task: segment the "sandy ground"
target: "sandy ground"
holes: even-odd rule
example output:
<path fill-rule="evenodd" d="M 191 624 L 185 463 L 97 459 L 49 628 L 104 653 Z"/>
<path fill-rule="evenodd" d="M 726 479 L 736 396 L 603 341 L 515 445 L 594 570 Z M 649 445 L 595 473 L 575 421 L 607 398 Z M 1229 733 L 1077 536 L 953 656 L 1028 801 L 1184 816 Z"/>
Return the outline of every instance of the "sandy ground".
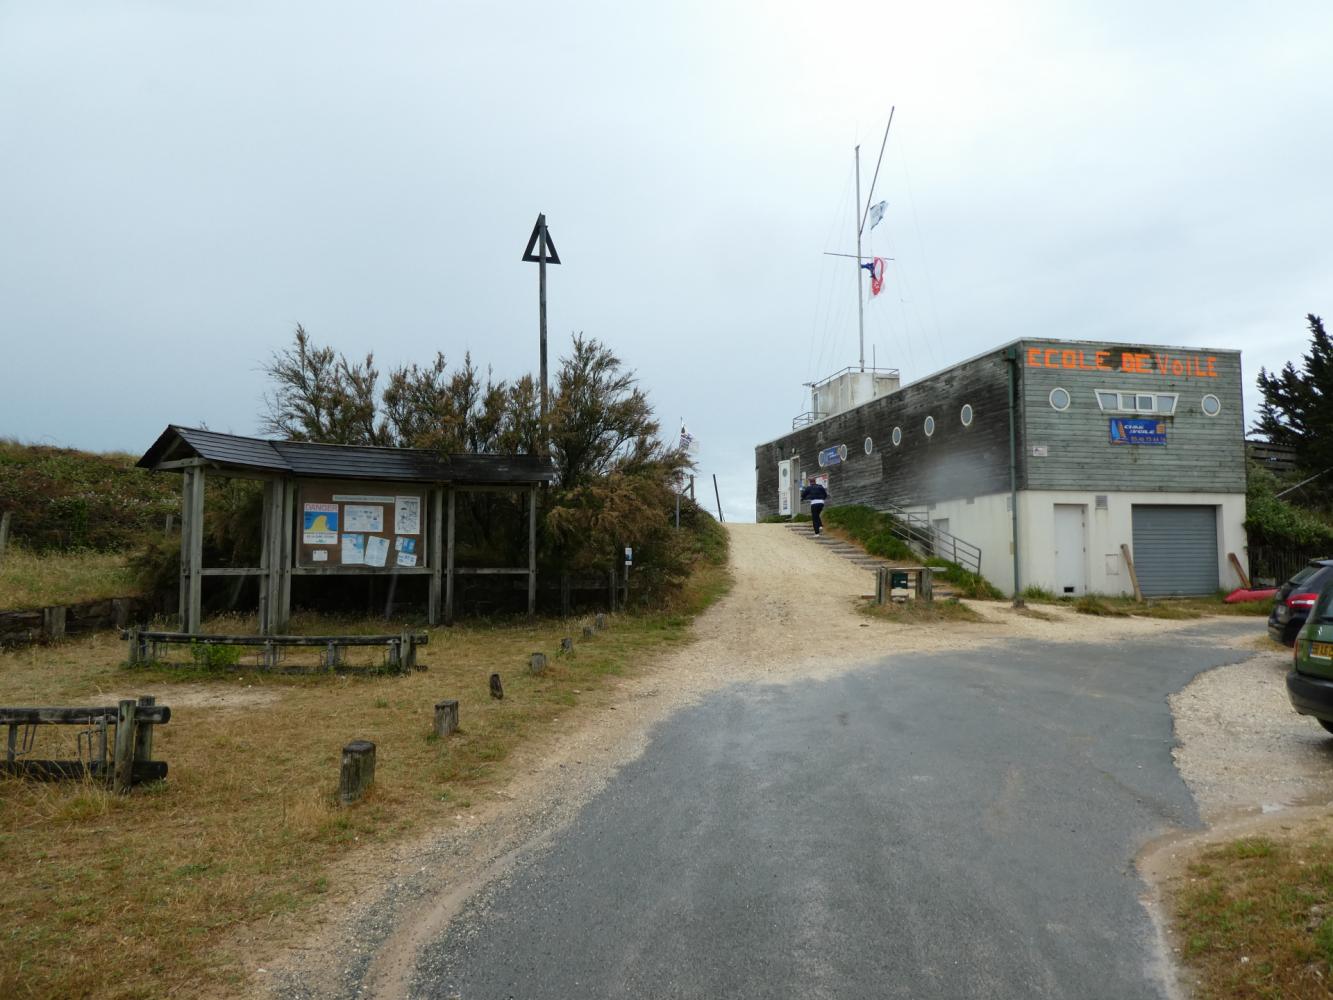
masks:
<path fill-rule="evenodd" d="M 1159 635 L 1197 623 L 1134 618 L 1105 620 L 1048 608 L 1049 621 L 1016 614 L 1004 603 L 975 603 L 985 623 L 918 628 L 870 619 L 855 609 L 859 599 L 874 587 L 871 574 L 776 525 L 730 525 L 734 589 L 696 622 L 696 641 L 659 659 L 619 685 L 612 705 L 550 741 L 529 745 L 518 755 L 515 778 L 495 802 L 480 806 L 463 824 L 415 841 L 351 858 L 335 882 L 347 885 L 311 916 L 318 926 L 302 947 L 256 960 L 249 993 L 262 996 L 406 998 L 412 966 L 420 946 L 439 934 L 473 891 L 503 875 L 518 853 L 538 845 L 568 822 L 620 767 L 642 752 L 654 724 L 710 692 L 736 682 L 792 683 L 846 671 L 899 652 L 941 651 L 1024 637 L 1056 642 L 1122 641 L 1128 636 Z M 1207 812 L 1300 798 L 1320 786 L 1313 765 L 1329 762 L 1317 725 L 1290 716 L 1273 656 L 1257 654 L 1254 660 L 1202 676 L 1180 695 L 1181 769 Z M 1274 756 L 1283 756 L 1299 728 L 1304 748 L 1278 788 L 1260 774 Z M 1239 732 L 1241 763 L 1231 772 Z M 261 940 L 254 941 L 253 954 L 265 955 Z"/>

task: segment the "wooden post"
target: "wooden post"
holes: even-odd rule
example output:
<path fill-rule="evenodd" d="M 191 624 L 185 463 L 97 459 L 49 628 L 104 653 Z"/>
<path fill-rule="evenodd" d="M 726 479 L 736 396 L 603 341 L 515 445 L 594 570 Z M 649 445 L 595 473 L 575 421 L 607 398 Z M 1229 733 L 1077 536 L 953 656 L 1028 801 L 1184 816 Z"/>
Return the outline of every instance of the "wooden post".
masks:
<path fill-rule="evenodd" d="M 132 699 L 119 700 L 118 707 L 113 772 L 113 790 L 119 794 L 127 793 L 132 783 L 133 766 L 136 744 L 135 721 L 136 702 Z"/>
<path fill-rule="evenodd" d="M 724 517 L 720 501 L 720 494 L 718 488 L 717 478 L 715 472 L 712 477 L 715 490 L 715 498 L 717 503 L 719 523 L 724 523 Z"/>
<path fill-rule="evenodd" d="M 183 632 L 189 632 L 188 622 L 190 537 L 192 502 L 193 471 L 190 467 L 182 470 L 182 529 L 180 535 L 180 543 L 179 570 L 180 574 L 178 608 L 179 629 Z"/>
<path fill-rule="evenodd" d="M 566 637 L 561 639 L 561 653 L 573 653 L 573 641 L 572 637 Z"/>
<path fill-rule="evenodd" d="M 535 652 L 530 655 L 529 666 L 529 672 L 534 675 L 541 675 L 545 671 L 547 664 L 547 658 L 545 654 L 541 652 Z"/>
<path fill-rule="evenodd" d="M 428 624 L 432 626 L 439 624 L 441 613 L 443 574 L 443 512 L 445 492 L 443 487 L 437 486 L 431 488 L 430 499 L 430 509 L 431 515 L 429 537 L 429 565 L 431 569 L 428 603 Z"/>
<path fill-rule="evenodd" d="M 489 680 L 489 687 L 492 698 L 499 700 L 503 699 L 503 690 L 501 678 L 498 673 L 491 673 Z"/>
<path fill-rule="evenodd" d="M 7 548 L 12 520 L 12 511 L 6 511 L 0 514 L 0 561 L 3 561 Z"/>
<path fill-rule="evenodd" d="M 452 625 L 454 620 L 455 553 L 456 491 L 452 486 L 448 489 L 447 512 L 445 590 L 444 621 L 446 625 Z"/>
<path fill-rule="evenodd" d="M 202 560 L 204 524 L 205 473 L 203 467 L 196 467 L 191 476 L 191 531 L 190 536 L 188 613 L 189 624 L 185 631 L 196 633 L 201 630 Z"/>
<path fill-rule="evenodd" d="M 582 634 L 583 638 L 588 639 L 592 638 L 594 634 L 593 627 L 585 625 L 582 630 Z"/>
<path fill-rule="evenodd" d="M 878 567 L 875 572 L 875 604 L 882 605 L 885 603 L 889 588 L 888 587 L 887 575 L 888 571 L 886 567 Z"/>
<path fill-rule="evenodd" d="M 594 622 L 594 626 L 598 631 L 606 627 L 606 615 L 599 613 L 595 617 Z"/>
<path fill-rule="evenodd" d="M 459 704 L 457 700 L 446 700 L 435 703 L 434 729 L 435 735 L 440 738 L 444 738 L 448 736 L 459 728 Z"/>
<path fill-rule="evenodd" d="M 280 591 L 275 628 L 280 633 L 285 631 L 290 621 L 292 568 L 294 560 L 293 543 L 296 485 L 293 480 L 284 479 L 281 484 L 282 501 L 280 530 L 277 550 L 280 556 L 279 571 Z"/>
<path fill-rule="evenodd" d="M 374 780 L 376 744 L 367 740 L 356 740 L 345 745 L 342 752 L 339 787 L 339 800 L 341 804 L 348 805 L 361 799 Z"/>
<path fill-rule="evenodd" d="M 928 566 L 924 566 L 918 572 L 918 596 L 923 599 L 926 603 L 933 603 L 933 569 Z"/>
<path fill-rule="evenodd" d="M 528 583 L 528 615 L 530 619 L 535 617 L 536 607 L 537 561 L 537 522 L 538 488 L 534 485 L 529 493 L 529 560 Z"/>
<path fill-rule="evenodd" d="M 147 761 L 152 759 L 154 723 L 148 722 L 138 722 L 136 713 L 136 736 L 134 754 L 134 761 Z M 137 702 L 137 707 L 152 708 L 155 704 L 155 696 L 141 696 Z"/>
<path fill-rule="evenodd" d="M 66 637 L 67 607 L 63 606 L 50 606 L 42 609 L 42 635 L 45 642 L 56 642 L 61 641 Z"/>
<path fill-rule="evenodd" d="M 139 634 L 139 629 L 136 625 L 127 629 L 127 637 L 128 649 L 127 662 L 131 665 L 138 665 L 141 661 L 141 656 Z"/>
<path fill-rule="evenodd" d="M 1137 576 L 1133 560 L 1128 545 L 1123 542 L 1120 547 L 1122 554 L 1127 566 L 1133 589 L 1133 595 L 1137 601 L 1143 601 L 1143 594 Z"/>
<path fill-rule="evenodd" d="M 272 504 L 274 484 L 273 480 L 266 480 L 263 484 L 263 493 L 261 527 L 260 565 L 258 610 L 259 628 L 260 634 L 271 634 L 271 576 Z"/>
<path fill-rule="evenodd" d="M 1247 590 L 1251 589 L 1251 583 L 1250 579 L 1242 567 L 1236 554 L 1233 552 L 1228 554 L 1229 561 L 1239 577 L 1242 587 Z"/>

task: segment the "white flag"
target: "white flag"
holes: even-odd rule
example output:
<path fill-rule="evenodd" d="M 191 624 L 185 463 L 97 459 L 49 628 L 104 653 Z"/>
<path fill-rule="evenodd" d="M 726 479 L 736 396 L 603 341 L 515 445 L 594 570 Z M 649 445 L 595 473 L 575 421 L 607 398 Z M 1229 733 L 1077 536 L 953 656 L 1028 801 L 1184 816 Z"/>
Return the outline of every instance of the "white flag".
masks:
<path fill-rule="evenodd" d="M 698 443 L 694 436 L 688 431 L 686 427 L 682 424 L 680 431 L 679 442 L 679 448 L 683 451 L 692 454 L 698 452 Z"/>
<path fill-rule="evenodd" d="M 880 223 L 885 213 L 887 206 L 887 201 L 881 201 L 871 206 L 868 213 L 868 219 L 871 230 Z"/>

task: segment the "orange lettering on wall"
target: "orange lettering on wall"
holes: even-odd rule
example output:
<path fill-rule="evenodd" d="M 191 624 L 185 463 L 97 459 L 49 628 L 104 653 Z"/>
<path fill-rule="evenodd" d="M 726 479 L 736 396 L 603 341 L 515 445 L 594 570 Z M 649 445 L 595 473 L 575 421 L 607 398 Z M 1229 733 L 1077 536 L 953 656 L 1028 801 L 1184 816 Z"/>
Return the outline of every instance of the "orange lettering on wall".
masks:
<path fill-rule="evenodd" d="M 1137 364 L 1136 355 L 1132 353 L 1122 353 L 1121 360 L 1121 369 L 1125 372 L 1137 372 L 1138 369 Z"/>
<path fill-rule="evenodd" d="M 1076 361 L 1077 357 L 1077 352 L 1070 350 L 1065 350 L 1061 352 L 1061 366 L 1066 369 L 1073 369 L 1077 367 Z"/>
<path fill-rule="evenodd" d="M 1109 366 L 1105 364 L 1110 355 L 1110 352 L 1104 351 L 1097 351 L 1095 357 L 1095 367 L 1100 370 L 1109 370 Z"/>
<path fill-rule="evenodd" d="M 1029 348 L 1027 352 L 1027 366 L 1032 367 L 1043 367 L 1039 359 L 1040 355 L 1040 348 Z"/>
<path fill-rule="evenodd" d="M 1060 353 L 1055 349 L 1045 349 L 1043 359 L 1045 367 L 1059 367 L 1052 359 Z"/>
<path fill-rule="evenodd" d="M 1207 377 L 1215 378 L 1218 377 L 1215 368 L 1216 356 L 1209 356 L 1207 359 Z"/>
<path fill-rule="evenodd" d="M 1156 366 L 1156 370 L 1162 374 L 1166 374 L 1170 363 L 1170 356 L 1163 354 L 1154 355 Z"/>
<path fill-rule="evenodd" d="M 1184 367 L 1179 359 L 1174 359 L 1171 364 L 1171 368 L 1172 374 L 1178 377 L 1184 373 Z"/>

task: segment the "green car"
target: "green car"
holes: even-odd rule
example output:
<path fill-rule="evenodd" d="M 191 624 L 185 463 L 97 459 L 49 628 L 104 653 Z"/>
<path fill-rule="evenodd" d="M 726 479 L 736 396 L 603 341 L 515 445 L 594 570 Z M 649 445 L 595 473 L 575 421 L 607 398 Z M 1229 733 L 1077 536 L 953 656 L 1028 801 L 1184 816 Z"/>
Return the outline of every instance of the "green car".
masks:
<path fill-rule="evenodd" d="M 1333 732 L 1333 583 L 1323 587 L 1305 623 L 1297 634 L 1293 649 L 1293 669 L 1287 674 L 1287 688 L 1291 704 L 1298 713 L 1315 717 L 1324 729 Z"/>

